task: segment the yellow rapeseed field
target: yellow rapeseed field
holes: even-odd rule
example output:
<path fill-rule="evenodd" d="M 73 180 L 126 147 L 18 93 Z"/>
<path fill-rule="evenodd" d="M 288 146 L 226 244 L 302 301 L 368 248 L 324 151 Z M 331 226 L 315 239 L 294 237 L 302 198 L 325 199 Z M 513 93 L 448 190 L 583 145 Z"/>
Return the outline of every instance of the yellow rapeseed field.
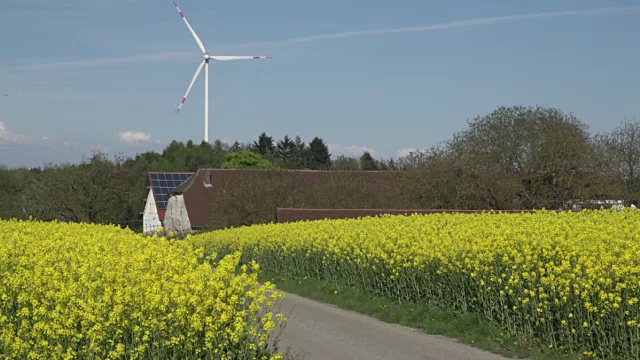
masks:
<path fill-rule="evenodd" d="M 256 263 L 239 267 L 240 254 L 230 254 L 211 266 L 200 250 L 196 251 L 186 242 L 144 236 L 112 226 L 13 221 L 0 221 L 0 358 L 15 359 L 282 359 L 273 342 L 278 329 L 285 320 L 275 307 L 282 295 L 269 284 L 262 286 L 257 282 Z"/>
<path fill-rule="evenodd" d="M 547 347 L 564 349 L 594 357 L 639 359 L 640 355 L 640 211 L 620 211 L 598 210 L 560 213 L 544 211 L 518 214 L 437 214 L 278 224 L 272 224 L 224 230 L 192 237 L 192 244 L 208 253 L 224 254 L 243 251 L 243 261 L 255 260 L 268 270 L 295 277 L 315 277 L 361 287 L 372 292 L 392 297 L 400 301 L 425 300 L 444 309 L 479 313 L 506 329 L 512 335 L 523 335 L 537 338 Z"/>

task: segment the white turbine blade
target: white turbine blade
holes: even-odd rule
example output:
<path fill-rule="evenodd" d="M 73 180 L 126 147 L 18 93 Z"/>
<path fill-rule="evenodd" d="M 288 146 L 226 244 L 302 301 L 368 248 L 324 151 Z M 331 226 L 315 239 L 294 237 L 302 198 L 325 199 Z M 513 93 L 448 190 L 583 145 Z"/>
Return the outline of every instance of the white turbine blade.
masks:
<path fill-rule="evenodd" d="M 203 61 L 198 67 L 193 77 L 184 97 L 183 98 L 178 108 L 177 112 L 179 112 L 183 106 L 194 84 L 201 72 L 204 65 L 205 65 L 205 61 Z"/>
<path fill-rule="evenodd" d="M 213 56 L 209 57 L 213 60 L 218 61 L 226 61 L 243 60 L 264 59 L 271 59 L 271 56 Z"/>
<path fill-rule="evenodd" d="M 180 9 L 176 2 L 175 1 L 173 2 L 178 12 L 182 18 L 191 33 L 196 41 L 203 54 L 205 54 L 206 50 L 202 42 L 196 33 L 187 20 L 184 14 Z"/>

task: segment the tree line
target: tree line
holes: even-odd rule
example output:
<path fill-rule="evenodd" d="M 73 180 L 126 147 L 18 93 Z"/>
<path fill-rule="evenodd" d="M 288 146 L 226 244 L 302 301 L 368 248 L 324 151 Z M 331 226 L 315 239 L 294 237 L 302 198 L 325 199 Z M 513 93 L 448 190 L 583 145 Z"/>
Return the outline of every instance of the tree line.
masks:
<path fill-rule="evenodd" d="M 298 136 L 291 138 L 287 135 L 277 140 L 263 132 L 254 142 L 226 144 L 217 139 L 214 143 L 172 142 L 160 153 L 149 151 L 131 157 L 117 156 L 110 158 L 105 153 L 95 152 L 79 163 L 50 164 L 42 168 L 0 168 L 0 218 L 27 218 L 31 216 L 44 220 L 85 221 L 116 224 L 139 229 L 146 191 L 148 171 L 195 171 L 200 168 L 245 168 L 391 171 L 399 176 L 396 208 L 471 209 L 510 209 L 563 208 L 573 201 L 610 198 L 623 199 L 629 204 L 640 198 L 640 122 L 635 119 L 626 119 L 608 133 L 591 134 L 588 126 L 573 115 L 554 108 L 538 106 L 498 107 L 490 113 L 470 119 L 467 127 L 441 143 L 396 159 L 376 159 L 367 152 L 358 157 L 339 156 L 332 159 L 327 144 L 317 136 L 307 143 Z"/>
<path fill-rule="evenodd" d="M 569 203 L 595 199 L 622 199 L 628 204 L 637 202 L 640 196 L 640 122 L 628 118 L 608 133 L 591 134 L 586 125 L 573 115 L 564 113 L 556 108 L 539 107 L 501 107 L 487 115 L 477 117 L 468 122 L 468 128 L 455 134 L 452 139 L 422 151 L 411 154 L 402 161 L 404 167 L 409 166 L 411 197 L 419 200 L 417 204 L 420 208 L 515 209 L 555 209 L 566 208 Z"/>

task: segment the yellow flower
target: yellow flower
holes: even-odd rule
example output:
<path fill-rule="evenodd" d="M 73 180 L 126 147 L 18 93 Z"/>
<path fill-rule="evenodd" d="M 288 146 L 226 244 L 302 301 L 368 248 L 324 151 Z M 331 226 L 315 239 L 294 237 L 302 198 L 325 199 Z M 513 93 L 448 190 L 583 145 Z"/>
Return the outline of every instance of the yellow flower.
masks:
<path fill-rule="evenodd" d="M 0 341 L 0 350 L 3 358 L 64 359 L 89 358 L 148 358 L 150 348 L 161 353 L 178 351 L 188 358 L 212 358 L 223 350 L 232 348 L 239 353 L 277 358 L 277 349 L 270 347 L 260 349 L 257 345 L 261 340 L 273 338 L 276 327 L 286 320 L 280 313 L 266 321 L 262 314 L 273 310 L 282 295 L 271 286 L 259 284 L 256 273 L 248 273 L 246 268 L 237 269 L 242 253 L 235 252 L 212 263 L 204 263 L 204 250 L 197 250 L 187 241 L 174 242 L 158 236 L 148 237 L 112 226 L 12 220 L 0 222 Z M 233 357 L 231 353 L 222 357 Z"/>
<path fill-rule="evenodd" d="M 216 254 L 215 258 L 242 250 L 247 261 L 257 261 L 265 269 L 287 278 L 320 278 L 332 283 L 345 284 L 401 301 L 420 300 L 458 312 L 474 310 L 509 329 L 511 335 L 537 336 L 555 347 L 611 349 L 607 357 L 634 352 L 637 348 L 632 336 L 620 336 L 606 340 L 597 334 L 620 334 L 619 325 L 639 319 L 640 269 L 640 243 L 637 239 L 637 230 L 640 226 L 640 212 L 581 211 L 559 213 L 543 210 L 530 213 L 436 214 L 319 221 L 263 225 L 221 230 L 194 236 L 187 241 L 195 248 L 204 248 L 209 256 Z M 576 324 L 583 324 L 583 330 L 575 330 Z"/>

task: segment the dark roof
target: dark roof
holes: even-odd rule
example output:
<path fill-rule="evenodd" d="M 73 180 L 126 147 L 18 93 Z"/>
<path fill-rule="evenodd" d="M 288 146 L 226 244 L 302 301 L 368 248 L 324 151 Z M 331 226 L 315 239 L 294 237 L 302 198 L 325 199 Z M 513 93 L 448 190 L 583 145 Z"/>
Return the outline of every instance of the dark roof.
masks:
<path fill-rule="evenodd" d="M 148 175 L 152 190 L 156 203 L 157 210 L 166 210 L 169 197 L 172 190 L 191 178 L 194 173 L 192 172 L 149 172 Z"/>
<path fill-rule="evenodd" d="M 196 176 L 192 176 L 187 179 L 187 180 L 183 182 L 178 186 L 172 190 L 170 191 L 170 195 L 177 194 L 181 194 L 192 185 L 195 180 Z"/>

